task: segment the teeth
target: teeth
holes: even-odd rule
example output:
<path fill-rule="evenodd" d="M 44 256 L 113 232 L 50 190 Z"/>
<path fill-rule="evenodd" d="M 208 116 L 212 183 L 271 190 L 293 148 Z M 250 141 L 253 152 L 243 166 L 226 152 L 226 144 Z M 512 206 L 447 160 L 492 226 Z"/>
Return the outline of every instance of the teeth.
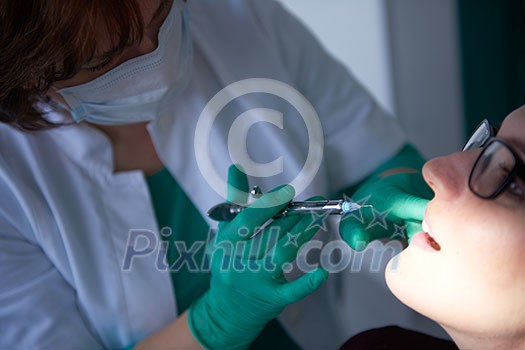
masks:
<path fill-rule="evenodd" d="M 429 236 L 433 237 L 426 222 L 423 219 L 422 225 L 423 231 L 427 233 L 428 235 L 429 233 Z"/>

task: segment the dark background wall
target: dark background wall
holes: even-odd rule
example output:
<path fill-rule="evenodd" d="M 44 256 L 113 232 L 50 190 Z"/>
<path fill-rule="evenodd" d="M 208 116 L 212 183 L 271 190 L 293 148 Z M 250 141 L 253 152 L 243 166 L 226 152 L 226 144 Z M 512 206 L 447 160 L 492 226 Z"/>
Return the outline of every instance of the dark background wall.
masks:
<path fill-rule="evenodd" d="M 466 131 L 468 135 L 483 118 L 487 118 L 495 124 L 499 124 L 508 113 L 525 103 L 525 37 L 524 33 L 525 23 L 525 0 L 457 0 L 459 17 L 465 116 L 466 120 Z"/>

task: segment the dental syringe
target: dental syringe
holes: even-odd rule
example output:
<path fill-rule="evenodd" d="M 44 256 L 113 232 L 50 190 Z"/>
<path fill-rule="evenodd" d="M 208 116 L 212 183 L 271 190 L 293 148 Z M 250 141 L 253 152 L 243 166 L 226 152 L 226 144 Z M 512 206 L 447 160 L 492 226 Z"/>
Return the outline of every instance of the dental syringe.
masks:
<path fill-rule="evenodd" d="M 340 199 L 342 200 L 328 200 L 306 201 L 298 201 L 292 202 L 278 213 L 276 217 L 301 214 L 322 213 L 329 215 L 341 215 L 353 212 L 363 208 L 371 208 L 371 205 L 362 205 L 350 200 Z M 232 203 L 225 202 L 212 207 L 208 212 L 208 216 L 213 220 L 218 221 L 230 221 L 248 207 Z"/>

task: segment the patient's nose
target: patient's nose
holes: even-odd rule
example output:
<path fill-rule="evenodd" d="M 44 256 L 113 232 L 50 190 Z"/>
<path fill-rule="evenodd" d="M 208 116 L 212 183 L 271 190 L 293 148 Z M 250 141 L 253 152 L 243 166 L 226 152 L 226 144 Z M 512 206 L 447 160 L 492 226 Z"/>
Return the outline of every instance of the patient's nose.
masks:
<path fill-rule="evenodd" d="M 452 200 L 463 194 L 465 191 L 469 191 L 468 184 L 468 179 L 477 154 L 479 150 L 455 153 L 447 156 L 432 159 L 425 164 L 423 168 L 423 175 L 426 181 L 434 192 L 436 197 L 445 200 Z"/>

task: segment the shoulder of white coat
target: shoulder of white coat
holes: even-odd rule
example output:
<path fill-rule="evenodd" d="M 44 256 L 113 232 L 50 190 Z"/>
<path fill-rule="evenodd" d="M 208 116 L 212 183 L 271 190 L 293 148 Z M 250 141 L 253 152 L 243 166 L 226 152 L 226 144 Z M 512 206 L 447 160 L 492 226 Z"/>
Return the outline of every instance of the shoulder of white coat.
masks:
<path fill-rule="evenodd" d="M 271 28 L 273 23 L 281 18 L 283 14 L 287 14 L 287 12 L 281 4 L 274 0 L 226 0 L 222 1 L 210 0 L 189 1 L 189 7 L 192 20 L 196 20 L 197 23 L 220 29 L 215 26 L 220 25 L 225 25 L 237 28 L 235 24 L 247 24 L 254 25 L 260 29 Z M 243 35 L 240 31 L 236 35 Z M 246 35 L 249 31 L 248 27 L 248 32 L 244 32 Z"/>
<path fill-rule="evenodd" d="M 28 221 L 23 219 L 24 215 L 24 211 L 17 195 L 20 191 L 19 185 L 24 183 L 20 180 L 24 177 L 22 173 L 25 168 L 24 162 L 23 151 L 27 146 L 25 146 L 27 135 L 5 124 L 0 124 L 0 193 L 2 194 L 0 198 L 0 236 L 5 237 L 15 237 L 21 234 L 25 235 L 28 239 L 32 240 L 30 236 L 26 236 L 32 231 L 27 229 L 27 225 Z"/>
<path fill-rule="evenodd" d="M 0 124 L 0 179 L 10 173 L 17 171 L 25 160 L 24 154 L 27 149 L 29 140 L 33 136 L 28 132 L 23 132 L 5 124 Z"/>
<path fill-rule="evenodd" d="M 45 132 L 37 131 L 39 132 L 22 131 L 5 124 L 0 124 L 0 178 L 9 174 L 16 175 L 24 171 L 31 159 L 38 156 L 44 145 L 49 142 L 49 136 Z"/>
<path fill-rule="evenodd" d="M 40 172 L 35 168 L 40 167 L 48 161 L 45 150 L 52 147 L 51 135 L 46 131 L 32 132 L 21 131 L 5 124 L 0 124 L 0 191 L 2 195 L 0 199 L 0 230 L 3 230 L 5 225 L 14 227 L 32 241 L 32 237 L 26 235 L 32 231 L 24 217 L 29 218 L 34 209 L 40 207 L 41 189 L 39 182 Z"/>
<path fill-rule="evenodd" d="M 196 0 L 187 2 L 192 15 L 194 11 L 201 11 L 213 13 L 215 16 L 229 14 L 240 14 L 244 15 L 252 13 L 253 14 L 257 13 L 260 14 L 270 13 L 273 11 L 280 11 L 284 8 L 280 3 L 274 0 L 225 0 L 221 1 L 213 0 Z M 215 12 L 216 10 L 220 12 Z"/>

